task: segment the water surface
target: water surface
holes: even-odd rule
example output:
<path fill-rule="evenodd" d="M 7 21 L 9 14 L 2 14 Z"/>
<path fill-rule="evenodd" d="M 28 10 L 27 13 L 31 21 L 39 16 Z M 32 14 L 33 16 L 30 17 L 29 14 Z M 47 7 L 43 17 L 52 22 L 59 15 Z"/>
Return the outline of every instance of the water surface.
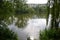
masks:
<path fill-rule="evenodd" d="M 25 28 L 19 28 L 16 26 L 15 25 L 15 21 L 10 25 L 8 26 L 10 30 L 15 31 L 13 32 L 17 33 L 18 37 L 19 40 L 27 40 L 27 39 L 29 36 L 34 38 L 37 39 L 39 38 L 39 34 L 40 30 L 44 30 L 46 26 L 46 19 L 42 18 L 36 18 L 34 19 L 29 19 L 27 22 L 27 24 Z"/>

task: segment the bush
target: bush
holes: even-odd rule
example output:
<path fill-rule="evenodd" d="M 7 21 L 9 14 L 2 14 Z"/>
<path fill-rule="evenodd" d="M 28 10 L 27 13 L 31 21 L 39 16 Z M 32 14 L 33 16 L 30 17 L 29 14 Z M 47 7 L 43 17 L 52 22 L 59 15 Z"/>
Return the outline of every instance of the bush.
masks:
<path fill-rule="evenodd" d="M 8 28 L 5 24 L 1 23 L 0 24 L 0 40 L 17 40 L 17 35 L 15 33 L 8 29 Z"/>
<path fill-rule="evenodd" d="M 58 30 L 54 29 L 47 29 L 49 30 L 45 29 L 44 31 L 40 32 L 40 36 L 39 39 L 42 40 L 60 40 L 60 27 Z"/>

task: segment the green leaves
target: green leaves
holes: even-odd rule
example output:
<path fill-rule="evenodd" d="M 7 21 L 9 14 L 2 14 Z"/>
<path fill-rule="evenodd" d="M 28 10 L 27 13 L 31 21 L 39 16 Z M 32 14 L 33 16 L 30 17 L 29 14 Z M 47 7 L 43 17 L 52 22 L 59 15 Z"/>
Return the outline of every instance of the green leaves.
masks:
<path fill-rule="evenodd" d="M 9 29 L 6 24 L 6 21 L 8 21 L 9 17 L 13 15 L 13 7 L 11 2 L 9 1 L 3 0 L 5 1 L 1 0 L 0 3 L 0 40 L 17 40 L 17 35 L 13 32 L 10 30 Z"/>
<path fill-rule="evenodd" d="M 60 27 L 58 30 L 54 29 L 48 29 L 47 31 L 47 29 L 43 31 L 40 33 L 40 38 L 39 36 L 40 40 L 60 40 Z"/>
<path fill-rule="evenodd" d="M 2 7 L 0 7 L 0 19 L 3 19 L 1 18 L 5 19 L 9 18 L 13 13 L 13 8 L 12 3 L 11 3 L 8 1 L 3 1 L 2 4 L 0 4 Z"/>
<path fill-rule="evenodd" d="M 0 40 L 17 40 L 17 35 L 13 32 L 10 30 L 9 29 L 6 24 L 0 21 Z"/>
<path fill-rule="evenodd" d="M 59 26 L 59 20 L 57 23 L 57 21 L 59 18 L 59 11 L 60 13 L 59 8 L 59 0 L 50 0 L 48 1 L 49 5 L 47 8 L 48 8 L 47 11 L 48 9 L 47 18 L 47 22 L 48 24 L 48 19 L 50 13 L 51 15 L 51 28 L 56 28 L 56 30 Z M 55 3 L 50 3 L 50 1 L 54 2 Z M 49 7 L 52 6 L 51 8 Z M 53 5 L 50 5 L 51 4 Z"/>

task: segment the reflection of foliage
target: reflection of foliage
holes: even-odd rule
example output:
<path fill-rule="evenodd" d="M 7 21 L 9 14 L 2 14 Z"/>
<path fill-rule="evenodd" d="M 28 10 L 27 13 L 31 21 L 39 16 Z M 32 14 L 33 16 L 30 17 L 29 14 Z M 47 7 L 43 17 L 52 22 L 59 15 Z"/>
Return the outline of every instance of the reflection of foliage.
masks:
<path fill-rule="evenodd" d="M 20 0 L 15 0 L 16 5 L 15 10 L 15 17 L 19 18 L 18 19 L 18 21 L 16 23 L 17 26 L 20 27 L 24 27 L 27 23 L 28 17 L 32 17 L 30 16 L 34 14 L 34 9 L 27 6 L 27 4 L 25 4 L 22 0 L 18 1 Z"/>
<path fill-rule="evenodd" d="M 2 22 L 0 22 L 0 40 L 17 40 L 17 35 L 6 27 L 8 26 Z"/>
<path fill-rule="evenodd" d="M 58 30 L 54 29 L 48 29 L 47 31 L 47 29 L 42 32 L 40 32 L 40 38 L 39 36 L 40 40 L 60 40 L 60 27 Z"/>
<path fill-rule="evenodd" d="M 20 27 L 25 27 L 27 24 L 27 19 L 26 19 L 22 17 L 23 18 L 18 19 L 18 21 L 16 23 L 17 26 Z"/>
<path fill-rule="evenodd" d="M 12 23 L 14 18 L 13 17 L 13 16 L 18 18 L 18 20 L 16 23 L 17 26 L 21 27 L 25 26 L 28 19 L 28 18 L 32 18 L 35 14 L 35 13 L 39 16 L 41 16 L 37 13 L 36 13 L 35 9 L 31 7 L 30 7 L 27 5 L 25 0 L 3 0 L 5 1 L 1 0 L 0 1 L 0 19 L 2 19 L 8 24 Z M 39 8 L 39 12 L 40 12 L 44 11 L 43 10 Z M 11 17 L 11 20 L 8 18 Z M 36 10 L 38 8 L 37 6 Z M 21 22 L 18 21 L 20 21 L 21 19 Z M 37 11 L 38 13 L 38 10 Z M 42 10 L 43 11 L 41 11 L 41 10 Z M 44 16 L 44 15 L 43 14 L 43 16 Z"/>

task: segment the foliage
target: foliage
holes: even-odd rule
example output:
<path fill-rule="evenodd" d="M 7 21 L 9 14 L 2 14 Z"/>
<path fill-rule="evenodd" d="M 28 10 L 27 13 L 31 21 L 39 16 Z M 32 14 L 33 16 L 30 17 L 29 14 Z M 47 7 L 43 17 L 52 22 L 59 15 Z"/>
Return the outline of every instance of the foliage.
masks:
<path fill-rule="evenodd" d="M 25 4 L 22 4 L 26 2 L 24 0 L 22 1 L 22 0 L 10 0 L 8 1 L 8 0 L 0 0 L 0 20 L 2 20 L 5 21 L 8 24 L 12 23 L 13 22 L 13 16 L 15 16 L 19 18 L 18 16 L 19 15 L 20 17 L 22 17 L 20 16 L 21 14 L 25 14 L 27 12 L 27 9 L 26 9 L 27 7 L 25 6 Z M 11 17 L 11 20 L 8 18 Z M 18 13 L 17 11 L 19 11 Z M 25 10 L 24 9 L 25 9 Z M 17 12 L 17 13 L 16 12 Z M 22 20 L 22 19 L 21 20 Z M 20 25 L 20 24 L 19 25 Z"/>
<path fill-rule="evenodd" d="M 10 30 L 9 29 L 6 24 L 5 24 L 2 22 L 0 22 L 0 40 L 18 40 L 17 37 L 17 35 L 13 32 Z"/>
<path fill-rule="evenodd" d="M 17 40 L 17 35 L 13 32 L 10 30 L 9 29 L 6 24 L 6 21 L 10 21 L 7 19 L 10 19 L 8 18 L 14 14 L 13 9 L 14 11 L 12 3 L 9 1 L 4 0 L 0 0 L 0 40 Z"/>
<path fill-rule="evenodd" d="M 15 6 L 15 15 L 14 16 L 18 18 L 18 22 L 17 20 L 16 25 L 19 27 L 24 27 L 26 24 L 29 16 L 30 18 L 32 14 L 33 15 L 35 12 L 33 8 L 28 7 L 28 6 L 25 1 L 26 0 L 21 1 L 23 0 L 14 0 Z"/>
<path fill-rule="evenodd" d="M 0 20 L 2 20 L 6 21 L 7 25 L 8 24 L 12 23 L 14 18 L 13 17 L 13 16 L 18 18 L 18 21 L 16 23 L 17 26 L 20 27 L 24 27 L 26 25 L 28 18 L 32 18 L 34 16 L 32 15 L 38 14 L 40 16 L 38 12 L 41 12 L 45 9 L 42 10 L 42 8 L 37 9 L 38 7 L 36 9 L 36 10 L 33 8 L 28 6 L 28 4 L 26 4 L 26 0 L 1 0 L 0 3 Z M 8 18 L 11 17 L 11 20 Z M 35 11 L 37 10 L 37 12 Z M 38 10 L 39 10 L 40 11 L 38 11 Z M 21 21 L 21 22 L 20 23 L 20 21 Z"/>
<path fill-rule="evenodd" d="M 8 19 L 10 15 L 11 17 L 13 14 L 13 8 L 12 4 L 8 1 L 5 0 L 3 1 L 4 0 L 0 1 L 0 19 Z"/>
<path fill-rule="evenodd" d="M 35 10 L 35 15 L 37 15 L 39 17 L 46 18 L 47 11 L 47 7 L 46 4 L 37 4 L 35 5 L 37 6 L 32 8 Z"/>
<path fill-rule="evenodd" d="M 39 39 L 42 40 L 60 40 L 60 27 L 58 30 L 54 29 L 47 29 L 49 30 L 46 29 L 40 33 Z"/>
<path fill-rule="evenodd" d="M 48 18 L 50 13 L 51 15 L 51 28 L 47 30 L 48 29 L 46 29 L 40 33 L 40 38 L 39 36 L 40 40 L 60 40 L 60 33 L 59 22 L 59 18 L 60 8 L 59 10 L 60 4 L 59 6 L 60 2 L 59 4 L 60 0 L 48 0 L 48 4 L 47 9 L 48 10 L 47 13 L 47 25 L 48 23 Z M 52 3 L 51 4 L 51 2 L 52 2 Z"/>
<path fill-rule="evenodd" d="M 49 6 L 48 7 L 47 19 L 48 22 L 48 17 L 50 13 L 52 17 L 51 18 L 51 28 L 55 28 L 53 27 L 58 28 L 59 26 L 59 20 L 58 22 L 59 18 L 60 8 L 59 9 L 60 5 L 59 7 L 60 2 L 59 4 L 60 0 L 49 0 L 48 3 Z M 51 4 L 51 2 L 52 2 L 52 3 Z M 51 8 L 51 6 L 52 6 L 52 7 Z"/>
<path fill-rule="evenodd" d="M 30 40 L 30 37 L 28 37 L 27 40 Z"/>

